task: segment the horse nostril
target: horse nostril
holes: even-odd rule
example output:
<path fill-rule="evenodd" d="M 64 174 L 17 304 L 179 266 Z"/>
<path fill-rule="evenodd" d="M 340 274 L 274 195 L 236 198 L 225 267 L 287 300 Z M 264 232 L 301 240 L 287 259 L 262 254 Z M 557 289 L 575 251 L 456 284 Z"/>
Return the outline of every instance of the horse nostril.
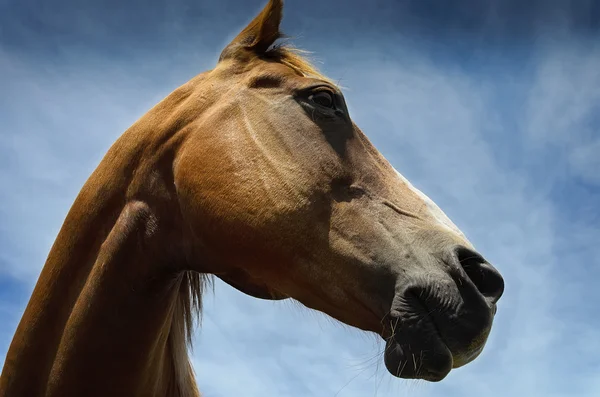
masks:
<path fill-rule="evenodd" d="M 483 296 L 494 305 L 499 300 L 503 293 L 504 289 L 504 281 L 500 273 L 479 254 L 465 247 L 460 247 L 455 251 L 458 260 L 468 276 Z"/>

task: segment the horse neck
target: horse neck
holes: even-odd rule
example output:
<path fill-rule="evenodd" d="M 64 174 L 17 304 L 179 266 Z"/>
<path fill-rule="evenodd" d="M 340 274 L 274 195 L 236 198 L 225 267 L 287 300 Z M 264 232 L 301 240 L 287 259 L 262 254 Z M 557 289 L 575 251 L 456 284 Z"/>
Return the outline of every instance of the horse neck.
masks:
<path fill-rule="evenodd" d="M 131 175 L 140 175 L 139 154 L 122 139 L 114 145 L 83 188 L 70 211 L 52 248 L 9 349 L 0 381 L 0 395 L 22 396 L 107 395 L 170 395 L 191 396 L 198 395 L 187 355 L 186 335 L 191 319 L 193 297 L 200 297 L 202 279 L 173 266 L 180 260 L 171 254 L 179 248 L 165 235 L 174 236 L 167 217 L 163 217 L 158 209 L 162 203 L 130 200 L 127 193 L 136 183 Z M 171 246 L 171 252 L 164 252 Z"/>

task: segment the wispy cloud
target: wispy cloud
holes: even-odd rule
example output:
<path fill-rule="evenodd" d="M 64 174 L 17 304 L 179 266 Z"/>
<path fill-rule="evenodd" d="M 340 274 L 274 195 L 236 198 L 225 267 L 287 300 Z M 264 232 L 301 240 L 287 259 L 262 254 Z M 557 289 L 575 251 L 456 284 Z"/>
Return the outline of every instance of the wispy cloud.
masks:
<path fill-rule="evenodd" d="M 544 46 L 540 49 L 539 62 L 531 87 L 524 127 L 525 132 L 535 145 L 545 146 L 552 153 L 557 161 L 552 165 L 562 178 L 575 178 L 587 183 L 600 187 L 600 159 L 595 150 L 600 149 L 600 135 L 598 131 L 600 123 L 600 92 L 597 88 L 600 84 L 600 45 L 597 40 L 561 40 L 550 46 Z"/>

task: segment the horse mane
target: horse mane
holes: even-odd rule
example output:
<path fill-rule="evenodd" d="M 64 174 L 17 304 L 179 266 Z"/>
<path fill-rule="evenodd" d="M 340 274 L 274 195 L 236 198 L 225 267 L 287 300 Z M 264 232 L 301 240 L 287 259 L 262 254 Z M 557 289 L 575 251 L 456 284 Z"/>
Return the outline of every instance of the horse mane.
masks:
<path fill-rule="evenodd" d="M 200 396 L 195 377 L 193 368 L 190 362 L 188 353 L 193 347 L 192 339 L 194 326 L 201 321 L 202 307 L 202 295 L 207 286 L 212 285 L 212 280 L 208 275 L 192 271 L 186 271 L 179 274 L 174 282 L 178 292 L 175 300 L 172 320 L 168 338 L 168 349 L 171 355 L 172 372 L 170 376 L 171 381 L 168 385 L 167 396 L 196 397 Z"/>

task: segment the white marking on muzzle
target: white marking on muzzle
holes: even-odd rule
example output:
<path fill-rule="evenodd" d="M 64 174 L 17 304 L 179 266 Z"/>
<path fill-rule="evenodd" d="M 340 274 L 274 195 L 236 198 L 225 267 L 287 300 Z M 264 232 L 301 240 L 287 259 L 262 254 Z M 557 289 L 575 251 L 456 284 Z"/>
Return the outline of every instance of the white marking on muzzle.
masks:
<path fill-rule="evenodd" d="M 394 170 L 397 175 L 403 183 L 419 197 L 424 203 L 431 216 L 441 225 L 453 232 L 457 234 L 465 240 L 468 241 L 465 236 L 462 232 L 448 217 L 430 198 L 418 189 L 412 185 L 408 179 L 407 179 L 395 169 Z"/>

